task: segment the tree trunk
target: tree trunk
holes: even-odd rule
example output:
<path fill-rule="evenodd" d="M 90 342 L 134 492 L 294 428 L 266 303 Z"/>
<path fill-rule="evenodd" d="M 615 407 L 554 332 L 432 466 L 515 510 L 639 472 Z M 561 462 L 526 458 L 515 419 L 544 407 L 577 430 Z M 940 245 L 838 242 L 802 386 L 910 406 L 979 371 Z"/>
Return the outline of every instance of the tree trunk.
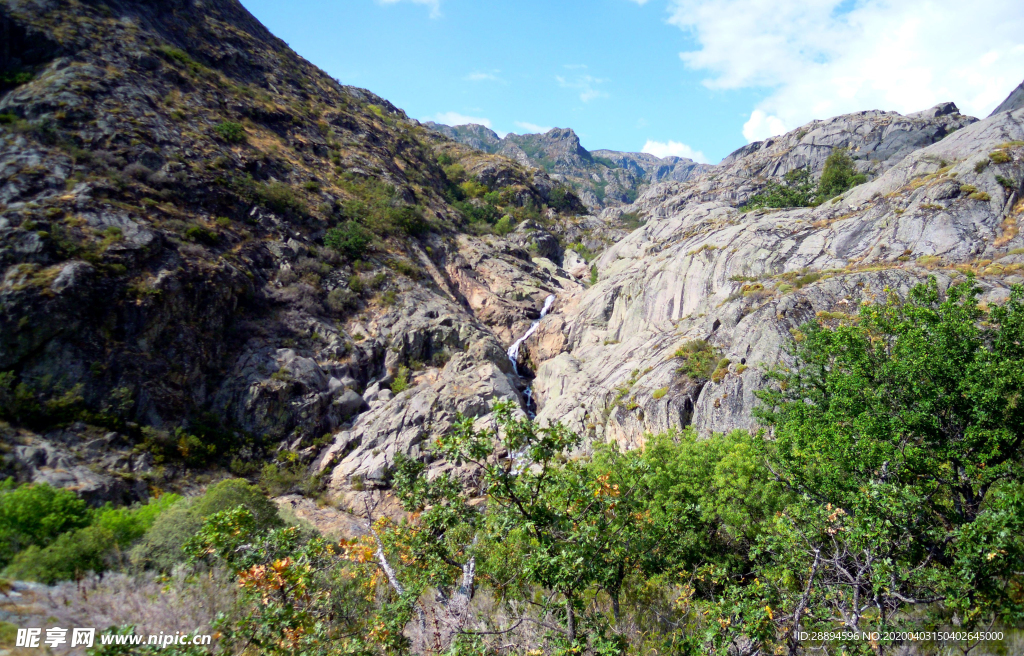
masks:
<path fill-rule="evenodd" d="M 571 643 L 575 643 L 576 639 L 576 624 L 573 603 L 573 598 L 571 594 L 566 594 L 567 624 L 568 636 Z"/>

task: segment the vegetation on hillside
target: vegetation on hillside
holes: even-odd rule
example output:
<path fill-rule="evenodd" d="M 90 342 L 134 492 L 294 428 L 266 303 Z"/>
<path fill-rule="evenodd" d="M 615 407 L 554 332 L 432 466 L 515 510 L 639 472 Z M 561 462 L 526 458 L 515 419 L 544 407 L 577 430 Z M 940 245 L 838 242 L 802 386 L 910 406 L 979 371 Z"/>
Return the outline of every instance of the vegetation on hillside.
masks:
<path fill-rule="evenodd" d="M 782 182 L 769 181 L 764 189 L 749 198 L 741 208 L 745 211 L 762 208 L 782 208 L 816 206 L 841 194 L 853 187 L 866 182 L 866 176 L 857 172 L 852 159 L 845 148 L 840 148 L 833 151 L 826 160 L 821 176 L 816 183 L 812 181 L 810 171 L 804 168 L 792 170 L 785 174 Z"/>
<path fill-rule="evenodd" d="M 407 518 L 398 522 L 374 516 L 369 535 L 338 544 L 284 524 L 256 491 L 238 480 L 221 483 L 195 502 L 172 500 L 119 512 L 134 566 L 165 569 L 188 558 L 192 568 L 227 570 L 238 580 L 240 611 L 219 623 L 220 649 L 265 654 L 500 654 L 599 654 L 810 653 L 822 645 L 816 632 L 846 633 L 829 643 L 830 654 L 894 654 L 902 643 L 886 635 L 908 630 L 1009 631 L 1024 622 L 1020 574 L 1024 569 L 1024 405 L 1024 288 L 1016 287 L 1005 305 L 986 308 L 978 303 L 979 290 L 970 278 L 942 292 L 934 280 L 913 289 L 906 301 L 893 295 L 844 320 L 805 324 L 790 347 L 791 365 L 769 372 L 776 385 L 760 393 L 760 433 L 740 431 L 699 440 L 693 431 L 651 436 L 643 449 L 624 453 L 605 445 L 588 458 L 572 457 L 582 438 L 559 424 L 543 427 L 517 415 L 509 401 L 495 405 L 496 428 L 480 428 L 467 418 L 434 445 L 434 455 L 476 470 L 468 479 L 451 471 L 427 479 L 423 462 L 397 456 L 389 479 Z M 6 545 L 23 545 L 9 569 L 30 560 L 98 526 L 113 532 L 112 510 L 87 511 L 64 493 L 7 485 L 0 498 Z M 710 351 L 699 343 L 682 349 L 679 357 L 694 359 L 694 375 L 706 376 L 715 358 L 695 358 Z M 858 631 L 879 632 L 877 640 L 851 638 Z"/>

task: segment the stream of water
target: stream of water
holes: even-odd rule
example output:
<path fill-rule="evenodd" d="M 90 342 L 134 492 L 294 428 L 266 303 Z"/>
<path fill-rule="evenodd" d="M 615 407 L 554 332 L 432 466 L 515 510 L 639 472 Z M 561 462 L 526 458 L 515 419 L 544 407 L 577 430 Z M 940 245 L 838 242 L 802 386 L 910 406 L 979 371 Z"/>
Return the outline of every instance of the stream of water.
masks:
<path fill-rule="evenodd" d="M 545 299 L 539 318 L 533 322 L 527 331 L 509 347 L 507 354 L 517 376 L 519 375 L 518 368 L 518 359 L 520 347 L 537 329 L 541 320 L 546 316 L 555 300 L 555 295 L 549 295 Z M 526 411 L 531 420 L 535 415 L 532 409 L 533 404 L 531 387 L 527 386 L 523 393 L 526 400 Z"/>

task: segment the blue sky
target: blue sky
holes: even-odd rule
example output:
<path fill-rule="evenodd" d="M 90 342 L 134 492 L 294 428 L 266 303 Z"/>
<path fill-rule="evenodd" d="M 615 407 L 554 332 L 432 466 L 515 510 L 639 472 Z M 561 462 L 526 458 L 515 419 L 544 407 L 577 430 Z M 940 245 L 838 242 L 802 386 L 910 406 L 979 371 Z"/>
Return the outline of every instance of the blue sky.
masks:
<path fill-rule="evenodd" d="M 497 131 L 523 133 L 549 127 L 573 127 L 586 148 L 678 154 L 714 163 L 745 143 L 795 128 L 812 119 L 863 109 L 914 111 L 951 99 L 966 113 L 986 115 L 1024 76 L 1024 11 L 1008 0 L 984 0 L 975 7 L 985 19 L 965 21 L 961 0 L 575 0 L 346 0 L 339 2 L 304 0 L 241 0 L 254 15 L 304 57 L 344 83 L 367 88 L 404 109 L 413 118 L 453 123 L 484 122 Z"/>

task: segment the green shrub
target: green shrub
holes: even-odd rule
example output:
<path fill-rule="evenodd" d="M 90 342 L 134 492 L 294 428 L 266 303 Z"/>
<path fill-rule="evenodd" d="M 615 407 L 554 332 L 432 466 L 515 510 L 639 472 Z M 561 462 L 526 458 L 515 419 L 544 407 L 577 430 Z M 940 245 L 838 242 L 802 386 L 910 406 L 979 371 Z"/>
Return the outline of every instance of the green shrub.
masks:
<path fill-rule="evenodd" d="M 1011 191 L 1017 188 L 1017 184 L 1013 181 L 1001 175 L 997 175 L 996 180 L 999 184 L 1009 191 Z"/>
<path fill-rule="evenodd" d="M 592 264 L 590 271 L 590 284 L 595 285 L 598 281 L 599 274 L 598 269 L 596 264 Z"/>
<path fill-rule="evenodd" d="M 5 70 L 0 72 L 0 90 L 5 90 L 25 84 L 33 79 L 34 75 L 30 72 L 14 70 Z"/>
<path fill-rule="evenodd" d="M 191 242 L 201 243 L 209 245 L 216 245 L 218 241 L 217 234 L 202 226 L 196 225 L 190 225 L 183 232 L 185 239 Z"/>
<path fill-rule="evenodd" d="M 704 340 L 693 340 L 683 344 L 674 352 L 674 357 L 683 359 L 683 365 L 677 370 L 694 380 L 705 380 L 711 377 L 719 360 L 714 348 Z"/>
<path fill-rule="evenodd" d="M 147 504 L 116 508 L 108 504 L 94 513 L 91 525 L 61 534 L 50 544 L 44 547 L 32 546 L 18 553 L 4 572 L 11 577 L 51 584 L 57 581 L 75 578 L 87 572 L 102 572 L 118 560 L 121 552 L 147 532 L 161 513 L 182 498 L 173 494 L 165 494 L 158 498 L 153 498 Z"/>
<path fill-rule="evenodd" d="M 398 231 L 409 236 L 419 236 L 429 231 L 429 225 L 424 218 L 420 207 L 407 205 L 396 208 L 389 208 L 385 214 L 384 228 L 390 232 Z"/>
<path fill-rule="evenodd" d="M 806 169 L 801 168 L 789 172 L 785 175 L 781 184 L 771 180 L 762 191 L 750 197 L 742 207 L 744 211 L 766 207 L 771 208 L 802 207 L 812 205 L 816 193 L 815 188 L 810 179 L 810 172 Z"/>
<path fill-rule="evenodd" d="M 421 275 L 421 270 L 413 263 L 407 260 L 402 259 L 392 260 L 391 265 L 394 270 L 399 273 L 414 280 L 418 280 Z"/>
<path fill-rule="evenodd" d="M 290 213 L 305 214 L 306 210 L 305 206 L 296 196 L 293 189 L 289 185 L 279 182 L 261 183 L 256 185 L 255 190 L 256 196 L 259 202 L 273 211 L 284 214 Z"/>
<path fill-rule="evenodd" d="M 239 505 L 243 505 L 252 512 L 258 527 L 262 530 L 282 525 L 276 505 L 272 502 L 255 486 L 242 479 L 228 479 L 218 483 L 210 488 L 192 504 L 192 508 L 202 519 L 214 513 L 234 508 Z"/>
<path fill-rule="evenodd" d="M 9 622 L 4 621 L 0 621 L 0 647 L 10 648 L 15 646 L 17 636 L 18 626 Z"/>
<path fill-rule="evenodd" d="M 1011 161 L 1010 155 L 1004 151 L 995 151 L 989 154 L 989 158 L 993 163 L 1000 164 L 1007 163 Z"/>
<path fill-rule="evenodd" d="M 513 220 L 511 216 L 506 214 L 496 221 L 494 225 L 494 232 L 500 236 L 505 236 L 514 230 Z"/>
<path fill-rule="evenodd" d="M 357 274 L 353 274 L 349 279 L 348 286 L 353 293 L 360 294 L 364 291 L 364 284 L 361 277 Z"/>
<path fill-rule="evenodd" d="M 398 371 L 390 387 L 391 391 L 395 394 L 397 394 L 408 389 L 410 385 L 409 376 L 410 371 L 408 367 L 400 366 Z"/>
<path fill-rule="evenodd" d="M 741 208 L 745 211 L 760 208 L 780 208 L 813 206 L 838 196 L 849 189 L 866 181 L 866 176 L 857 173 L 852 159 L 844 147 L 834 150 L 826 159 L 821 176 L 817 184 L 812 183 L 810 173 L 807 169 L 797 169 L 786 173 L 782 183 L 770 181 L 763 190 L 749 199 Z"/>
<path fill-rule="evenodd" d="M 167 572 L 185 559 L 181 549 L 185 542 L 201 528 L 204 518 L 217 512 L 232 509 L 240 505 L 246 507 L 252 513 L 261 529 L 279 526 L 281 522 L 276 506 L 255 486 L 240 479 L 227 479 L 211 487 L 200 497 L 177 501 L 158 516 L 141 540 L 131 549 L 130 560 L 138 566 Z"/>
<path fill-rule="evenodd" d="M 124 507 L 114 507 L 109 503 L 96 511 L 92 524 L 109 531 L 115 543 L 122 548 L 126 547 L 143 536 L 152 526 L 160 514 L 181 500 L 180 495 L 167 493 L 150 499 L 147 503 Z"/>
<path fill-rule="evenodd" d="M 324 237 L 325 246 L 352 260 L 362 257 L 373 240 L 373 235 L 354 220 L 349 220 L 332 229 L 328 230 Z"/>
<path fill-rule="evenodd" d="M 225 121 L 215 126 L 214 130 L 220 138 L 229 143 L 240 143 L 246 140 L 246 136 L 244 128 L 241 124 L 232 122 Z"/>
<path fill-rule="evenodd" d="M 460 183 L 459 186 L 465 196 L 469 198 L 478 198 L 483 196 L 488 193 L 489 189 L 484 185 L 473 179 L 469 179 Z"/>
<path fill-rule="evenodd" d="M 634 230 L 646 224 L 646 222 L 637 212 L 625 212 L 619 216 L 618 222 L 627 229 Z"/>
<path fill-rule="evenodd" d="M 178 436 L 177 445 L 177 450 L 183 462 L 191 466 L 197 466 L 208 462 L 211 457 L 215 456 L 217 450 L 214 445 L 204 443 L 202 439 L 189 433 L 182 431 Z"/>
<path fill-rule="evenodd" d="M 339 287 L 329 292 L 326 300 L 328 308 L 337 313 L 343 313 L 358 307 L 359 300 L 357 294 L 353 291 Z"/>
<path fill-rule="evenodd" d="M 18 382 L 14 372 L 0 372 L 0 419 L 6 419 L 40 429 L 61 425 L 80 419 L 86 411 L 82 394 L 82 385 L 78 384 L 69 389 L 52 386 L 47 390 L 39 391 L 26 382 Z"/>
<path fill-rule="evenodd" d="M 31 580 L 50 585 L 61 580 L 70 580 L 90 572 L 101 572 L 107 569 L 116 544 L 113 533 L 104 526 L 91 526 L 72 532 L 62 534 L 51 544 L 44 548 L 33 546 L 17 554 L 13 560 L 4 571 L 5 576 L 23 580 Z"/>
<path fill-rule="evenodd" d="M 31 546 L 44 547 L 52 542 L 61 534 L 88 525 L 91 518 L 87 505 L 70 490 L 56 489 L 46 484 L 32 484 L 16 487 L 12 478 L 7 478 L 0 486 L 0 567 L 9 563 L 16 553 Z"/>
<path fill-rule="evenodd" d="M 547 200 L 548 206 L 559 212 L 566 212 L 578 208 L 580 204 L 578 200 L 571 190 L 563 185 L 559 184 L 552 189 L 548 195 Z"/>
<path fill-rule="evenodd" d="M 585 244 L 579 242 L 575 242 L 569 245 L 569 249 L 574 251 L 588 263 L 597 257 Z"/>
<path fill-rule="evenodd" d="M 799 288 L 817 281 L 822 278 L 822 274 L 818 272 L 811 272 L 799 277 L 794 280 L 795 286 Z"/>
<path fill-rule="evenodd" d="M 713 382 L 718 383 L 722 381 L 728 372 L 728 368 L 731 363 L 729 359 L 723 357 L 717 364 L 710 377 Z"/>
<path fill-rule="evenodd" d="M 190 500 L 184 499 L 173 505 L 160 515 L 143 537 L 129 552 L 130 561 L 136 566 L 161 571 L 168 571 L 184 560 L 181 549 L 185 542 L 202 527 L 202 518 L 192 509 Z"/>
<path fill-rule="evenodd" d="M 302 482 L 305 477 L 304 467 L 298 463 L 292 463 L 288 465 L 280 466 L 276 463 L 267 463 L 260 471 L 260 484 L 269 496 L 279 496 L 289 492 Z"/>
<path fill-rule="evenodd" d="M 668 387 L 664 387 L 657 389 L 652 395 L 653 400 L 658 400 L 662 398 L 666 395 L 668 391 Z"/>

